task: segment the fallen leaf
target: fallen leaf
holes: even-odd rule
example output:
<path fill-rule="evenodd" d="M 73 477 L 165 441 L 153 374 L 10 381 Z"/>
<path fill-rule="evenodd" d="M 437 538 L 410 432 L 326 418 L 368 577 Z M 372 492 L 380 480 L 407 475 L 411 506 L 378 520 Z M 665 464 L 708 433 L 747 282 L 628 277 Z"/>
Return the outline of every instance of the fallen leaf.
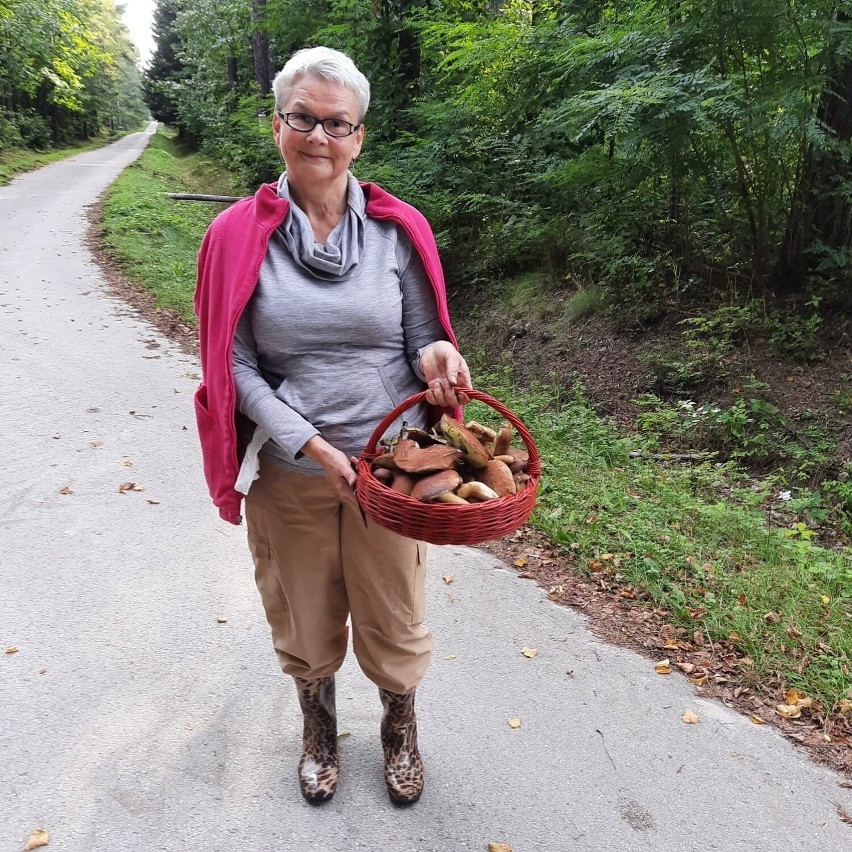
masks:
<path fill-rule="evenodd" d="M 526 567 L 527 561 L 524 557 L 520 557 L 514 560 L 514 566 L 521 568 Z"/>
<path fill-rule="evenodd" d="M 47 669 L 45 668 L 41 668 L 38 670 L 38 674 L 43 674 L 47 672 Z"/>
<path fill-rule="evenodd" d="M 134 485 L 133 490 L 135 492 L 143 492 L 145 489 L 145 487 L 140 485 Z"/>
<path fill-rule="evenodd" d="M 24 852 L 44 846 L 49 845 L 49 835 L 47 831 L 43 829 L 36 829 L 32 831 L 24 848 Z"/>
<path fill-rule="evenodd" d="M 517 729 L 521 727 L 521 718 L 513 718 L 508 720 L 508 724 L 511 729 Z"/>
<path fill-rule="evenodd" d="M 796 705 L 778 704 L 776 707 L 776 712 L 784 718 L 789 719 L 795 719 L 801 717 L 801 709 Z"/>
<path fill-rule="evenodd" d="M 765 720 L 758 716 L 753 713 L 750 718 L 751 722 L 756 725 L 762 725 L 766 724 Z"/>
<path fill-rule="evenodd" d="M 671 668 L 670 661 L 666 659 L 659 662 L 655 665 L 655 672 L 662 675 L 667 675 L 671 674 Z"/>
<path fill-rule="evenodd" d="M 451 602 L 455 601 L 455 596 L 451 593 L 447 593 L 447 600 Z"/>
<path fill-rule="evenodd" d="M 118 488 L 119 492 L 122 493 L 135 489 L 135 483 L 131 482 L 125 482 L 120 484 Z"/>
<path fill-rule="evenodd" d="M 134 463 L 130 460 L 129 459 L 122 462 L 123 466 L 128 467 L 128 468 L 133 467 Z"/>
<path fill-rule="evenodd" d="M 344 731 L 340 731 L 337 735 L 338 739 L 343 739 L 348 737 L 351 736 L 351 732 L 347 730 L 342 730 Z"/>
<path fill-rule="evenodd" d="M 696 724 L 700 721 L 698 716 L 690 709 L 686 709 L 682 717 L 682 721 L 687 724 Z"/>
<path fill-rule="evenodd" d="M 447 574 L 442 577 L 442 580 L 447 584 L 451 584 L 454 580 L 454 575 L 451 575 Z"/>
<path fill-rule="evenodd" d="M 522 655 L 528 658 L 534 658 L 538 655 L 538 650 L 533 648 L 525 647 L 521 649 Z"/>
<path fill-rule="evenodd" d="M 451 661 L 455 660 L 457 658 L 456 655 L 448 655 L 444 657 L 444 660 Z"/>
<path fill-rule="evenodd" d="M 498 842 L 489 842 L 488 847 L 488 852 L 513 852 L 512 848 L 509 844 Z"/>
<path fill-rule="evenodd" d="M 664 649 L 675 650 L 679 650 L 679 644 L 677 640 L 673 637 L 667 637 L 662 647 Z"/>
<path fill-rule="evenodd" d="M 73 491 L 70 487 L 66 486 L 59 490 L 59 493 L 65 495 L 69 495 L 73 493 Z"/>
<path fill-rule="evenodd" d="M 161 500 L 153 498 L 149 498 L 148 497 L 147 502 L 152 505 L 159 505 Z"/>
<path fill-rule="evenodd" d="M 227 623 L 228 619 L 227 618 L 222 616 L 218 616 L 216 619 L 217 623 L 218 623 L 222 624 Z"/>
<path fill-rule="evenodd" d="M 841 699 L 838 703 L 838 708 L 841 713 L 852 713 L 852 700 L 846 699 Z"/>
<path fill-rule="evenodd" d="M 682 671 L 687 674 L 691 674 L 696 668 L 694 664 L 686 662 L 676 662 L 675 665 Z"/>
<path fill-rule="evenodd" d="M 848 824 L 852 825 L 852 815 L 844 808 L 838 803 L 834 803 L 839 817 L 842 821 Z"/>
<path fill-rule="evenodd" d="M 10 646 L 5 649 L 5 653 L 8 654 L 14 654 L 18 652 L 18 648 L 15 646 Z"/>
<path fill-rule="evenodd" d="M 695 686 L 703 686 L 708 680 L 708 673 L 703 673 L 705 674 L 696 675 L 690 678 L 689 679 L 689 683 Z"/>
<path fill-rule="evenodd" d="M 91 446 L 96 448 L 102 446 L 104 442 L 102 441 L 104 440 L 94 440 L 90 442 Z"/>

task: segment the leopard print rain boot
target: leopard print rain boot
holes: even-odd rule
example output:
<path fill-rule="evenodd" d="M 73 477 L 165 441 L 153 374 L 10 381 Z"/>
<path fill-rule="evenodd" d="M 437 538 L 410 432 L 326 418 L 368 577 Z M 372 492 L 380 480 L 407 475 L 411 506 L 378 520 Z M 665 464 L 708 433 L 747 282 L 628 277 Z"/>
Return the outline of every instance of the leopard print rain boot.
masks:
<path fill-rule="evenodd" d="M 384 765 L 385 779 L 390 799 L 394 804 L 402 806 L 414 804 L 421 796 L 424 784 L 424 769 L 417 743 L 417 727 L 414 709 L 415 691 L 405 694 L 400 694 L 380 689 L 380 695 L 384 709 L 381 725 L 381 737 L 384 753 Z"/>
<path fill-rule="evenodd" d="M 301 793 L 310 804 L 320 804 L 331 799 L 335 792 L 339 777 L 339 763 L 335 698 L 335 681 L 333 676 L 308 680 L 294 677 L 304 720 L 303 735 L 303 749 L 298 769 Z"/>

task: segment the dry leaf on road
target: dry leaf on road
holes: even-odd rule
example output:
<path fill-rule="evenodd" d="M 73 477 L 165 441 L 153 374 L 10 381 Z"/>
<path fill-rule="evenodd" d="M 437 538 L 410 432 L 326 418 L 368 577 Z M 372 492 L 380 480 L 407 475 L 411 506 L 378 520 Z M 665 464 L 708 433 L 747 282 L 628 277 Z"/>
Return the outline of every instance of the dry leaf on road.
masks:
<path fill-rule="evenodd" d="M 119 485 L 118 490 L 120 493 L 124 493 L 128 491 L 134 490 L 136 486 L 134 482 L 124 482 Z"/>
<path fill-rule="evenodd" d="M 44 846 L 49 845 L 49 835 L 47 831 L 43 829 L 36 829 L 32 831 L 24 848 L 24 852 Z"/>
<path fill-rule="evenodd" d="M 155 498 L 149 498 L 148 497 L 147 502 L 152 505 L 158 505 L 160 504 L 160 500 Z"/>
<path fill-rule="evenodd" d="M 10 646 L 5 649 L 5 653 L 8 654 L 14 654 L 18 652 L 18 648 L 15 646 Z"/>
<path fill-rule="evenodd" d="M 521 649 L 521 654 L 528 658 L 534 658 L 538 655 L 538 650 L 533 648 L 525 647 Z"/>
<path fill-rule="evenodd" d="M 73 491 L 69 486 L 65 486 L 59 490 L 59 493 L 65 495 L 69 495 L 73 493 Z"/>
<path fill-rule="evenodd" d="M 672 670 L 669 659 L 664 660 L 659 662 L 655 666 L 655 672 L 662 675 L 670 675 Z"/>
<path fill-rule="evenodd" d="M 765 720 L 758 716 L 753 713 L 750 718 L 752 723 L 757 725 L 761 725 L 766 724 Z"/>
<path fill-rule="evenodd" d="M 687 724 L 697 724 L 700 720 L 698 716 L 690 709 L 686 709 L 682 717 L 682 721 Z"/>
<path fill-rule="evenodd" d="M 222 624 L 227 623 L 228 619 L 226 617 L 222 616 L 218 616 L 216 619 L 217 623 L 218 623 Z"/>
<path fill-rule="evenodd" d="M 492 842 L 494 841 L 488 843 L 488 852 L 513 852 L 512 848 L 509 844 L 498 842 Z"/>
<path fill-rule="evenodd" d="M 521 727 L 521 718 L 513 718 L 508 720 L 508 724 L 511 729 L 517 729 Z"/>
<path fill-rule="evenodd" d="M 448 585 L 452 583 L 454 579 L 454 575 L 448 575 L 450 574 L 442 576 L 442 580 Z"/>

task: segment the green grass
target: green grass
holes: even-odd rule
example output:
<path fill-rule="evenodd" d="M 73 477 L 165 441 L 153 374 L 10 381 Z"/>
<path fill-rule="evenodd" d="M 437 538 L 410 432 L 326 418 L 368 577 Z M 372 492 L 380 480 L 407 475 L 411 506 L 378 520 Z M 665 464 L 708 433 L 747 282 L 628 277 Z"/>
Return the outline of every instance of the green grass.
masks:
<path fill-rule="evenodd" d="M 566 400 L 557 387 L 540 384 L 524 391 L 515 386 L 508 372 L 495 373 L 487 362 L 476 366 L 477 386 L 505 402 L 531 428 L 544 463 L 541 495 L 531 523 L 572 554 L 579 570 L 599 569 L 635 590 L 637 605 L 664 609 L 689 638 L 698 630 L 710 646 L 733 645 L 743 655 L 756 688 L 775 694 L 795 686 L 831 711 L 841 699 L 852 698 L 852 559 L 848 550 L 835 551 L 820 547 L 817 532 L 800 522 L 780 528 L 768 528 L 762 503 L 767 495 L 741 480 L 734 465 L 663 466 L 647 457 L 630 458 L 631 449 L 654 449 L 650 436 L 625 439 L 593 412 L 580 391 Z M 230 191 L 225 177 L 200 156 L 182 151 L 170 134 L 159 133 L 136 166 L 129 168 L 114 186 L 103 209 L 108 240 L 134 278 L 154 290 L 160 305 L 177 310 L 190 323 L 197 246 L 218 205 L 171 202 L 161 196 L 164 191 L 184 189 L 219 193 Z M 531 278 L 510 291 L 510 304 L 535 303 Z M 475 403 L 465 415 L 491 423 L 494 413 L 490 408 L 477 412 Z"/>
<path fill-rule="evenodd" d="M 709 643 L 729 642 L 750 660 L 753 675 L 768 691 L 796 687 L 831 711 L 842 698 L 852 698 L 852 553 L 821 548 L 813 531 L 803 524 L 771 529 L 760 505 L 765 495 L 737 485 L 736 469 L 712 465 L 666 467 L 647 459 L 629 457 L 629 451 L 642 445 L 619 436 L 585 402 L 581 391 L 571 400 L 560 399 L 559 390 L 541 385 L 525 392 L 517 391 L 507 373 L 484 376 L 477 386 L 503 401 L 524 420 L 536 439 L 543 466 L 542 492 L 531 523 L 573 554 L 577 565 L 603 571 L 632 586 L 640 603 L 664 609 L 689 638 L 697 629 Z M 479 420 L 475 407 L 465 414 Z M 482 410 L 480 418 L 487 423 L 490 416 Z"/>
<path fill-rule="evenodd" d="M 0 186 L 8 184 L 15 176 L 72 156 L 102 147 L 115 141 L 132 132 L 137 132 L 144 128 L 140 127 L 131 130 L 108 135 L 102 135 L 83 142 L 79 142 L 69 146 L 45 151 L 36 151 L 26 148 L 16 148 L 0 152 Z"/>
<path fill-rule="evenodd" d="M 191 192 L 205 194 L 232 194 L 231 178 L 224 171 L 203 156 L 185 151 L 172 131 L 161 129 L 151 140 L 149 146 L 137 162 L 127 168 L 109 190 L 103 205 L 103 223 L 104 241 L 132 280 L 142 284 L 154 294 L 158 307 L 175 311 L 188 323 L 194 323 L 192 304 L 196 271 L 196 254 L 206 228 L 225 205 L 205 202 L 173 201 L 163 195 L 167 192 Z"/>

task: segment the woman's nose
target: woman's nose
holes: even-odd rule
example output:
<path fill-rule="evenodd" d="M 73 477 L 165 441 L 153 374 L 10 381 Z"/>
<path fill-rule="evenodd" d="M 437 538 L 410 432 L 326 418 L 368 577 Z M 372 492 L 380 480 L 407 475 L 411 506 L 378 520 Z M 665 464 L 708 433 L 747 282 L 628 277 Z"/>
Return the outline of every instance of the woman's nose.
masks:
<path fill-rule="evenodd" d="M 325 132 L 321 124 L 318 122 L 307 135 L 309 140 L 315 141 L 319 140 L 324 141 L 326 136 Z"/>

